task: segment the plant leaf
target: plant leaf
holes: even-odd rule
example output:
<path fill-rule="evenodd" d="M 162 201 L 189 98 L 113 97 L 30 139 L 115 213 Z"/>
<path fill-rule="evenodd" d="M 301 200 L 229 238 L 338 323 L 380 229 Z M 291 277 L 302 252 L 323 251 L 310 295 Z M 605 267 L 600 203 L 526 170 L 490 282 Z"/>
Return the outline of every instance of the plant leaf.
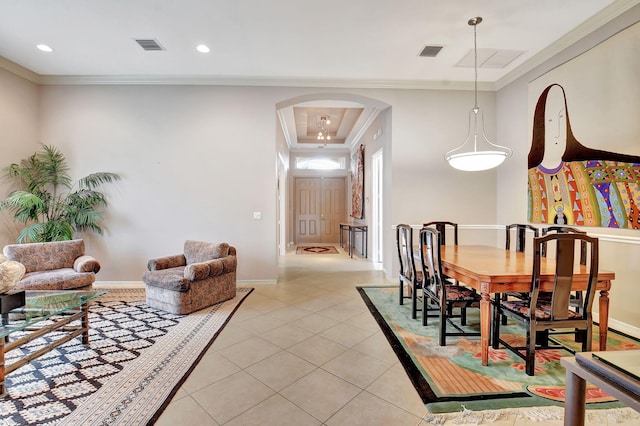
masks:
<path fill-rule="evenodd" d="M 18 242 L 36 242 L 66 240 L 72 239 L 75 231 L 88 231 L 102 234 L 101 222 L 103 218 L 101 208 L 107 207 L 107 196 L 95 189 L 104 184 L 114 182 L 121 179 L 117 173 L 103 172 L 93 173 L 79 180 L 76 184 L 77 190 L 72 192 L 74 186 L 68 173 L 69 168 L 62 152 L 54 146 L 42 145 L 39 151 L 17 163 L 11 164 L 3 169 L 7 176 L 15 181 L 19 186 L 18 190 L 11 193 L 6 200 L 0 201 L 0 210 L 9 210 L 13 212 L 14 218 L 17 222 L 28 224 L 19 235 Z"/>
<path fill-rule="evenodd" d="M 78 181 L 78 187 L 81 189 L 94 189 L 105 183 L 111 183 L 120 180 L 121 178 L 118 174 L 114 173 L 106 172 L 96 172 L 98 173 L 93 173 L 83 178 Z"/>

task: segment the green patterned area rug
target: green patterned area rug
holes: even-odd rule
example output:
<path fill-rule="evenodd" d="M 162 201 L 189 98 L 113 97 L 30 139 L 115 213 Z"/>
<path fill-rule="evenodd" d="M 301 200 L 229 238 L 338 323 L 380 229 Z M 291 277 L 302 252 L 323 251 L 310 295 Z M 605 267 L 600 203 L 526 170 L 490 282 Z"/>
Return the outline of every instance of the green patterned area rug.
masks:
<path fill-rule="evenodd" d="M 138 425 L 151 424 L 159 417 L 179 388 L 252 289 L 239 287 L 235 298 L 187 315 L 175 315 L 146 306 L 144 288 L 109 289 L 109 293 L 91 304 L 89 310 L 90 344 L 85 346 L 76 338 L 17 369 L 6 377 L 8 396 L 0 400 L 0 425 Z M 56 336 L 52 332 L 49 336 L 36 339 L 23 347 L 8 352 L 6 358 L 7 365 L 36 351 Z"/>
<path fill-rule="evenodd" d="M 485 410 L 499 410 L 520 407 L 562 407 L 564 402 L 565 369 L 559 363 L 560 357 L 573 356 L 570 352 L 562 350 L 548 350 L 536 351 L 536 372 L 533 378 L 525 374 L 523 361 L 505 349 L 494 350 L 490 347 L 489 366 L 483 367 L 481 361 L 479 337 L 447 337 L 447 346 L 441 347 L 438 343 L 438 318 L 429 318 L 429 325 L 423 328 L 420 313 L 417 320 L 411 320 L 411 304 L 398 305 L 398 287 L 358 287 L 358 290 L 398 356 L 423 401 L 431 413 L 446 413 Z M 617 409 L 624 406 L 596 387 L 588 384 L 587 389 L 588 409 Z M 640 349 L 640 342 L 610 330 L 607 342 L 607 350 Z M 521 339 L 523 330 L 511 323 L 502 329 L 512 340 Z M 479 330 L 478 309 L 468 309 L 468 328 Z M 579 345 L 572 341 L 573 335 L 554 336 L 572 345 Z M 598 346 L 598 329 L 594 327 L 594 347 Z"/>

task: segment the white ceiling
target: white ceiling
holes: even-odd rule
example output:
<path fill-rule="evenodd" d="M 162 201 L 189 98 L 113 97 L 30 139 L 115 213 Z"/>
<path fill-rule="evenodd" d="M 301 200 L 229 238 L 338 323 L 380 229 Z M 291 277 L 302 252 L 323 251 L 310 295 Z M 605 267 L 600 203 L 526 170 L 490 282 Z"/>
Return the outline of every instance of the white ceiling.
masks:
<path fill-rule="evenodd" d="M 0 65 L 40 83 L 89 82 L 111 82 L 292 85 L 348 87 L 422 87 L 468 85 L 475 78 L 472 69 L 457 65 L 473 48 L 473 28 L 466 22 L 476 15 L 485 19 L 477 28 L 478 48 L 523 51 L 521 55 L 503 68 L 481 68 L 478 74 L 479 83 L 493 87 L 529 69 L 542 60 L 636 4 L 639 0 L 407 0 L 215 0 L 0 0 Z M 155 39 L 167 50 L 158 52 L 145 52 L 134 40 L 138 38 Z M 425 58 L 418 56 L 426 44 L 444 46 L 436 58 Z M 200 42 L 209 45 L 211 53 L 201 54 L 195 48 Z M 47 54 L 35 48 L 41 42 L 55 50 Z"/>

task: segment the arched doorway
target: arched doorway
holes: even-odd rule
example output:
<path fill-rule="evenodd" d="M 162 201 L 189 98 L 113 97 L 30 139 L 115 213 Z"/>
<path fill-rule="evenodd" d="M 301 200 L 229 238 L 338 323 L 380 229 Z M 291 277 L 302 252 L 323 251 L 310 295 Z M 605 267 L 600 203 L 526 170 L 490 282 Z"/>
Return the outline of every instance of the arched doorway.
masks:
<path fill-rule="evenodd" d="M 365 175 L 365 195 L 371 183 L 371 155 L 385 145 L 390 145 L 390 105 L 375 99 L 347 93 L 316 93 L 291 98 L 276 104 L 276 111 L 282 137 L 286 143 L 281 143 L 278 149 L 278 166 L 279 184 L 285 183 L 286 189 L 279 188 L 278 219 L 278 254 L 283 255 L 291 244 L 295 244 L 300 232 L 296 225 L 307 226 L 305 221 L 296 222 L 295 186 L 296 178 L 328 177 L 335 181 L 337 177 L 344 177 L 345 187 L 345 207 L 344 220 L 348 219 L 351 196 L 351 183 L 349 165 L 351 155 L 362 144 L 371 148 L 365 151 L 367 164 Z M 343 168 L 329 171 L 304 169 L 298 167 L 300 160 L 321 159 L 337 162 L 343 161 Z M 366 197 L 367 206 L 362 222 L 369 225 L 372 219 L 370 199 Z M 331 120 L 331 126 L 322 127 L 323 122 Z M 330 140 L 319 138 L 320 134 L 331 136 Z M 380 211 L 375 217 L 386 217 Z M 386 147 L 385 154 L 390 153 L 390 147 Z M 327 222 L 319 222 L 326 226 Z"/>

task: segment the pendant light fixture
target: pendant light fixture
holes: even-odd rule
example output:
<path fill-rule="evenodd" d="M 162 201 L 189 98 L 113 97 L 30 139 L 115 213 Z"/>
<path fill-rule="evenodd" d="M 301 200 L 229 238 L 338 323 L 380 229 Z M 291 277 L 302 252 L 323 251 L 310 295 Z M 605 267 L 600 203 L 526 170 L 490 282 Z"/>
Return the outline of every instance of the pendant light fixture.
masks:
<path fill-rule="evenodd" d="M 329 133 L 329 125 L 331 124 L 330 117 L 331 116 L 325 115 L 319 117 L 319 124 L 317 124 L 318 130 L 318 134 L 317 139 L 324 142 L 324 146 L 326 147 L 327 142 L 331 140 L 331 137 Z"/>
<path fill-rule="evenodd" d="M 478 91 L 477 38 L 476 31 L 477 25 L 482 22 L 482 16 L 469 19 L 468 24 L 474 28 L 474 59 L 475 81 L 474 92 L 474 106 L 469 113 L 469 128 L 467 137 L 462 145 L 446 153 L 445 157 L 451 166 L 457 169 L 465 171 L 478 171 L 487 170 L 498 166 L 507 158 L 511 156 L 512 152 L 510 148 L 498 145 L 491 142 L 487 137 L 484 130 L 484 124 L 482 112 L 478 105 Z"/>

